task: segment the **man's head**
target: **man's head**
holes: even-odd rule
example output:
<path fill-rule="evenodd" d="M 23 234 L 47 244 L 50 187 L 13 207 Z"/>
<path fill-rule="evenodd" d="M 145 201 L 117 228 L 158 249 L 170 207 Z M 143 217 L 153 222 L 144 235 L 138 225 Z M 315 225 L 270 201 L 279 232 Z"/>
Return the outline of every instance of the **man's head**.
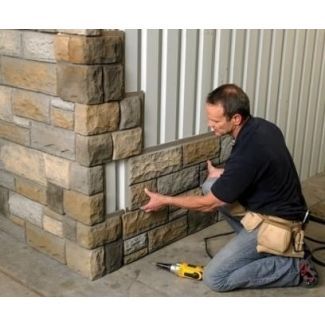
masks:
<path fill-rule="evenodd" d="M 233 84 L 225 84 L 215 89 L 207 96 L 206 107 L 209 127 L 214 131 L 216 135 L 222 135 L 229 134 L 236 137 L 240 129 L 244 123 L 250 116 L 250 108 L 249 99 L 245 92 L 239 87 Z"/>

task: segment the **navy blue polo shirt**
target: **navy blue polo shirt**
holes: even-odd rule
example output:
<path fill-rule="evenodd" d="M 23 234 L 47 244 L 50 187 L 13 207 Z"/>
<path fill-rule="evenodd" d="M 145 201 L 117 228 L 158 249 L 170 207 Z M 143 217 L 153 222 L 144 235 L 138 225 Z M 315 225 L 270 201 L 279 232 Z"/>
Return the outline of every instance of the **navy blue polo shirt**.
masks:
<path fill-rule="evenodd" d="M 250 211 L 281 217 L 292 220 L 303 220 L 307 209 L 306 204 L 301 189 L 300 181 L 298 176 L 291 156 L 288 150 L 282 133 L 278 127 L 272 123 L 260 118 L 254 118 L 252 117 L 244 124 L 237 137 L 230 156 L 225 165 L 224 174 L 211 186 L 211 192 L 219 199 L 227 203 L 231 203 L 237 201 Z"/>

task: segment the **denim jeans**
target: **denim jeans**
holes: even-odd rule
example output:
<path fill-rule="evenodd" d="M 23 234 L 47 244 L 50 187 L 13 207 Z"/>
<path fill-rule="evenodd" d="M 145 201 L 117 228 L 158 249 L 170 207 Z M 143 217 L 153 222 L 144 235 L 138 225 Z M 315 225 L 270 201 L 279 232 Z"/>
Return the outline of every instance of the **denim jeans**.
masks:
<path fill-rule="evenodd" d="M 298 286 L 300 281 L 299 268 L 299 263 L 300 259 L 296 258 L 279 256 L 263 253 L 258 253 L 256 249 L 257 241 L 257 230 L 248 233 L 243 227 L 238 219 L 230 215 L 225 208 L 218 209 L 236 233 L 236 236 L 227 243 L 213 258 L 204 269 L 203 280 L 206 285 L 212 290 L 222 292 L 243 288 L 262 288 Z"/>
<path fill-rule="evenodd" d="M 232 217 L 229 214 L 223 213 L 224 217 L 236 232 L 236 236 L 221 249 L 208 264 L 204 269 L 203 280 L 206 285 L 212 290 L 220 292 L 243 288 L 257 288 L 284 287 L 297 286 L 300 280 L 299 269 L 299 259 L 297 258 L 278 256 L 265 253 L 259 253 L 256 251 L 257 237 L 257 230 L 248 233 L 242 226 L 239 220 Z"/>

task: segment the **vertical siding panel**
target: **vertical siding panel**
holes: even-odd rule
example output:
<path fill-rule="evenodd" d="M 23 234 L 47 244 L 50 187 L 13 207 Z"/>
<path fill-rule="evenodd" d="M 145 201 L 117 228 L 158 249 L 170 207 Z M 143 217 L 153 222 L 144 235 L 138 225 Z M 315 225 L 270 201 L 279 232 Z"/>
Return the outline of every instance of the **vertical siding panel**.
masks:
<path fill-rule="evenodd" d="M 257 79 L 256 77 L 257 82 L 255 86 L 256 91 L 255 96 L 254 115 L 264 118 L 266 117 L 267 96 L 269 77 L 269 64 L 270 60 L 271 40 L 271 30 L 262 30 L 260 34 L 259 43 L 259 47 L 257 69 Z"/>
<path fill-rule="evenodd" d="M 177 137 L 177 122 L 178 100 L 180 60 L 179 58 L 180 54 L 180 30 L 167 30 L 163 32 L 165 41 L 163 45 L 163 62 L 166 62 L 161 66 L 166 70 L 162 72 L 162 93 L 161 112 L 165 114 L 161 116 L 161 136 L 160 143 L 169 142 L 175 140 Z"/>
<path fill-rule="evenodd" d="M 145 128 L 144 139 L 146 147 L 153 146 L 158 144 L 158 137 L 160 133 L 159 128 L 160 123 L 158 121 L 160 105 L 160 62 L 161 50 L 160 46 L 161 40 L 161 30 L 147 30 L 146 62 L 147 68 L 146 67 L 145 84 L 145 114 L 144 118 Z"/>
<path fill-rule="evenodd" d="M 271 54 L 269 82 L 267 100 L 267 108 L 266 117 L 269 121 L 276 122 L 277 105 L 279 88 L 281 65 L 281 60 L 283 41 L 283 30 L 274 30 L 272 34 L 272 47 Z"/>
<path fill-rule="evenodd" d="M 294 50 L 294 55 L 292 63 L 292 72 L 289 99 L 288 115 L 286 128 L 285 133 L 286 142 L 290 152 L 293 153 L 294 151 L 294 143 L 295 137 L 297 133 L 297 119 L 299 112 L 299 96 L 301 88 L 302 72 L 302 68 L 304 55 L 304 46 L 306 39 L 306 30 L 297 30 L 296 35 Z"/>
<path fill-rule="evenodd" d="M 196 85 L 197 63 L 198 41 L 198 30 L 185 30 L 185 42 L 182 44 L 186 46 L 183 53 L 185 56 L 181 59 L 186 61 L 183 64 L 183 92 L 179 95 L 182 96 L 181 101 L 182 105 L 181 109 L 183 110 L 179 117 L 179 129 L 178 136 L 181 138 L 193 135 L 194 133 L 195 104 L 196 94 Z"/>
<path fill-rule="evenodd" d="M 233 33 L 231 53 L 231 59 L 230 78 L 230 82 L 234 83 L 242 87 L 243 81 L 244 64 L 245 44 L 246 34 L 245 30 L 234 30 Z"/>
<path fill-rule="evenodd" d="M 215 41 L 215 30 L 202 30 L 200 40 L 199 62 L 198 77 L 197 88 L 196 109 L 195 130 L 195 134 L 203 133 L 208 131 L 207 125 L 207 121 L 205 111 L 205 100 L 208 93 L 212 90 L 213 68 L 214 45 Z"/>
<path fill-rule="evenodd" d="M 302 167 L 302 163 L 304 156 L 303 145 L 304 147 L 303 141 L 305 137 L 306 124 L 308 103 L 309 90 L 311 79 L 311 71 L 315 38 L 315 30 L 308 30 L 307 33 L 305 45 L 304 59 L 303 63 L 302 82 L 299 97 L 299 111 L 297 123 L 297 131 L 295 140 L 294 153 L 294 160 L 299 174 L 303 181 L 303 176 L 301 172 Z"/>
<path fill-rule="evenodd" d="M 215 53 L 216 53 L 215 70 L 214 68 L 215 73 L 213 89 L 225 83 L 229 82 L 229 78 L 230 58 L 231 36 L 231 30 L 218 30 L 217 37 Z"/>
<path fill-rule="evenodd" d="M 255 92 L 257 76 L 257 68 L 258 50 L 258 46 L 259 30 L 248 30 L 247 33 L 246 49 L 244 69 L 243 84 L 243 88 L 250 98 L 250 102 L 251 110 L 254 106 L 255 100 L 255 95 L 254 97 Z"/>
<path fill-rule="evenodd" d="M 127 92 L 140 91 L 141 55 L 140 51 L 141 45 L 141 31 L 137 29 L 130 30 L 126 30 L 125 33 L 125 91 Z"/>
<path fill-rule="evenodd" d="M 307 111 L 307 123 L 305 131 L 304 143 L 304 147 L 302 165 L 301 177 L 304 179 L 310 176 L 310 168 L 311 160 L 312 146 L 315 145 L 313 137 L 313 132 L 316 124 L 317 112 L 317 96 L 319 88 L 320 76 L 320 67 L 318 63 L 321 62 L 322 58 L 321 56 L 323 48 L 323 37 L 322 32 L 316 30 L 316 35 L 315 42 L 313 58 L 312 63 L 312 74 L 311 81 L 309 87 L 309 91 Z"/>
<path fill-rule="evenodd" d="M 279 90 L 278 107 L 276 123 L 280 128 L 285 135 L 285 129 L 288 113 L 289 99 L 291 79 L 292 69 L 293 53 L 295 37 L 295 30 L 286 30 L 284 34 L 284 42 L 282 59 L 281 68 L 281 73 L 279 86 Z"/>

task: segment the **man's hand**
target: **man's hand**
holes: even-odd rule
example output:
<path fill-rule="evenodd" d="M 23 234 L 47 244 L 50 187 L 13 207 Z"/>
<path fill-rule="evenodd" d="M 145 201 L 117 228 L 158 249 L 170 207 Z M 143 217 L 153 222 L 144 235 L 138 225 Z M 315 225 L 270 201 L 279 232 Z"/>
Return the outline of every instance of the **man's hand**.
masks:
<path fill-rule="evenodd" d="M 148 195 L 150 199 L 148 203 L 140 208 L 146 212 L 156 211 L 160 209 L 164 206 L 169 204 L 168 202 L 168 198 L 167 196 L 152 192 L 145 188 L 144 190 L 147 195 Z"/>
<path fill-rule="evenodd" d="M 217 168 L 213 166 L 210 160 L 207 160 L 207 166 L 208 174 L 208 178 L 213 178 L 218 177 L 218 178 L 223 174 L 224 170 L 223 168 Z"/>

